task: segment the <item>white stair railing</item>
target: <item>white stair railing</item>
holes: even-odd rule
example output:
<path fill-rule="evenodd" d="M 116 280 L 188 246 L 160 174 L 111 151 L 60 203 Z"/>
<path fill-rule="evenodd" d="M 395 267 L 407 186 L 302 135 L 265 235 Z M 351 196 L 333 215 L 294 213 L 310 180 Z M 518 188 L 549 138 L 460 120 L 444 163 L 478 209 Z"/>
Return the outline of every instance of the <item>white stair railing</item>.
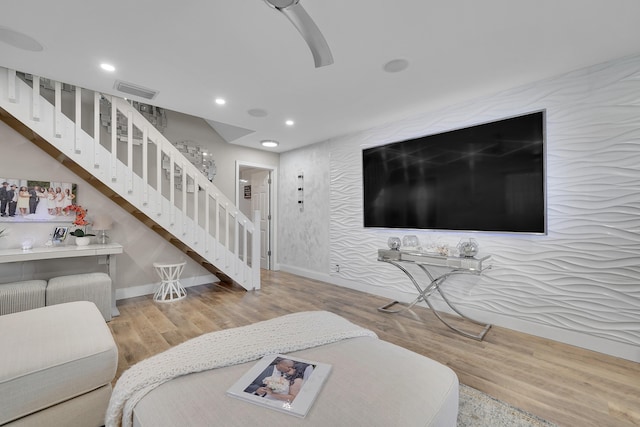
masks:
<path fill-rule="evenodd" d="M 61 83 L 53 81 L 52 89 L 41 90 L 40 77 L 32 76 L 32 87 L 14 70 L 0 68 L 0 106 L 5 110 L 136 208 L 191 250 L 248 290 L 260 288 L 260 233 L 254 226 L 259 223 L 259 212 L 255 212 L 251 222 L 239 209 L 126 100 L 114 96 L 102 94 L 75 87 L 73 98 L 68 91 L 63 92 Z M 102 125 L 100 104 L 105 100 L 110 103 L 110 135 Z M 74 120 L 63 114 L 63 106 L 73 103 Z M 125 137 L 117 132 L 117 124 L 127 124 Z M 83 120 L 83 115 L 93 115 L 93 120 Z M 176 185 L 176 174 L 181 185 Z M 143 136 L 134 139 L 134 134 Z"/>

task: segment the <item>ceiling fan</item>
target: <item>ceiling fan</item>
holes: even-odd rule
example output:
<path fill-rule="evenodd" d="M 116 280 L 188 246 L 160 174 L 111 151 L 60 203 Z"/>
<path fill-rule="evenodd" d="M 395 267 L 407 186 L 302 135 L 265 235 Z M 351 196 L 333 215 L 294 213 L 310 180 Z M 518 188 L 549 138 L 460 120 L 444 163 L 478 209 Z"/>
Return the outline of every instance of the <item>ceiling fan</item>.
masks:
<path fill-rule="evenodd" d="M 285 15 L 293 24 L 303 37 L 312 52 L 316 68 L 322 67 L 328 65 L 333 64 L 333 57 L 329 47 L 324 37 L 317 26 L 312 19 L 299 3 L 300 0 L 263 0 L 269 5 Z"/>

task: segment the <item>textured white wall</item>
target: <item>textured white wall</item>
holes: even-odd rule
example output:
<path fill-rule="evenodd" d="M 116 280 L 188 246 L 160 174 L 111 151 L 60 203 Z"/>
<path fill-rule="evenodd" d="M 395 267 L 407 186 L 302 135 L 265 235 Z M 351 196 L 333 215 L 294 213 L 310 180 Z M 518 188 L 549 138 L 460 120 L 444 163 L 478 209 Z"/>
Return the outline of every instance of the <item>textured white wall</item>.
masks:
<path fill-rule="evenodd" d="M 326 143 L 320 143 L 303 150 L 297 150 L 286 154 L 287 162 L 280 167 L 278 196 L 279 202 L 279 228 L 278 233 L 279 245 L 278 262 L 283 269 L 300 269 L 301 274 L 311 274 L 315 272 L 326 272 L 329 264 L 329 176 L 330 170 L 329 155 Z M 301 208 L 298 203 L 298 175 L 302 171 L 304 178 L 304 202 Z"/>
<path fill-rule="evenodd" d="M 283 221 L 283 232 L 298 237 L 311 230 L 330 226 L 330 243 L 312 248 L 306 258 L 319 258 L 324 251 L 330 254 L 329 265 L 317 266 L 298 258 L 291 271 L 313 270 L 316 277 L 376 294 L 411 301 L 415 294 L 413 285 L 398 269 L 376 261 L 376 249 L 385 247 L 388 236 L 418 235 L 422 243 L 439 240 L 455 245 L 462 238 L 474 237 L 480 244 L 481 254 L 491 254 L 493 268 L 481 277 L 474 276 L 449 282 L 445 289 L 460 309 L 484 320 L 634 360 L 640 361 L 640 57 L 632 57 L 594 66 L 449 108 L 407 119 L 323 143 L 328 159 L 315 159 L 318 168 L 330 161 L 330 221 L 318 212 L 314 220 L 323 223 L 310 226 L 307 221 Z M 362 201 L 361 152 L 363 148 L 495 120 L 546 108 L 548 236 L 523 236 L 482 233 L 444 233 L 415 230 L 388 230 L 364 229 L 362 223 Z M 281 168 L 285 168 L 297 159 L 318 156 L 318 148 L 312 147 L 281 155 Z M 281 213 L 294 209 L 283 199 Z"/>

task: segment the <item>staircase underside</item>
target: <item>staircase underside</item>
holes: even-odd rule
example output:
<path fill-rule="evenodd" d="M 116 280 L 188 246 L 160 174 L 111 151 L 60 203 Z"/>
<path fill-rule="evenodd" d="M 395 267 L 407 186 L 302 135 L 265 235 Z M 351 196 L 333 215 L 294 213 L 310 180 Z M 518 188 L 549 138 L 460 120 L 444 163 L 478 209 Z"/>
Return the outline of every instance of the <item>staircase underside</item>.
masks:
<path fill-rule="evenodd" d="M 0 107 L 0 119 L 23 136 L 95 188 L 100 192 L 132 215 L 157 234 L 180 250 L 218 278 L 222 282 L 229 284 L 235 283 L 232 279 L 196 252 L 192 250 L 186 245 L 130 203 L 88 172 L 82 167 L 65 155 L 63 153 L 8 112 Z"/>

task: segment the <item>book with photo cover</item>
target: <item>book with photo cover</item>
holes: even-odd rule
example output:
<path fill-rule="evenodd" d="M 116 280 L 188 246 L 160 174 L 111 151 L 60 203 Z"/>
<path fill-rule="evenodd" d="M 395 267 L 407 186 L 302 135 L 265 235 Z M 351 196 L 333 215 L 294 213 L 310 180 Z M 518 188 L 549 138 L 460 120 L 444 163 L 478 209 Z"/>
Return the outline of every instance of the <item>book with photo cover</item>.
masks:
<path fill-rule="evenodd" d="M 292 357 L 286 355 L 279 354 L 265 356 L 260 360 L 235 383 L 227 390 L 227 394 L 233 397 L 293 415 L 300 417 L 305 417 L 319 393 L 331 370 L 331 365 Z"/>

